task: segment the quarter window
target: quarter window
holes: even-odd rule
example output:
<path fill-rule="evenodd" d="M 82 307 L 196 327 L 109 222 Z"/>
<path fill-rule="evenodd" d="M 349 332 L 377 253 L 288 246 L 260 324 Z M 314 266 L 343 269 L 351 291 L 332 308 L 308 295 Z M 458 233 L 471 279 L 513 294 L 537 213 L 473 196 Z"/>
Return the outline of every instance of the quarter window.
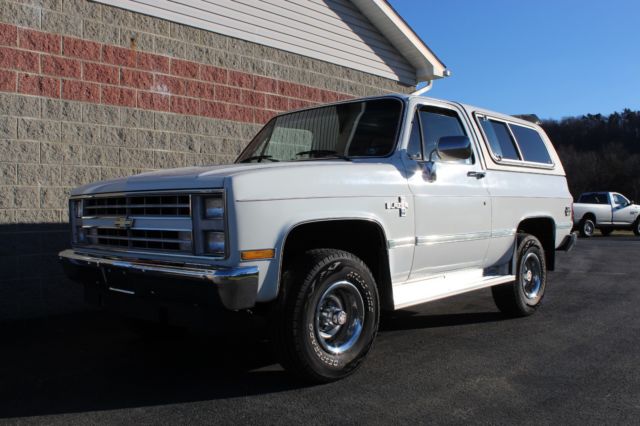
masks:
<path fill-rule="evenodd" d="M 509 124 L 525 161 L 548 164 L 552 164 L 552 161 L 547 150 L 546 146 L 539 133 L 535 130 L 527 127 L 511 124 Z"/>
<path fill-rule="evenodd" d="M 495 156 L 499 159 L 520 160 L 519 155 L 509 131 L 505 123 L 485 118 L 480 118 L 479 120 L 493 152 Z"/>

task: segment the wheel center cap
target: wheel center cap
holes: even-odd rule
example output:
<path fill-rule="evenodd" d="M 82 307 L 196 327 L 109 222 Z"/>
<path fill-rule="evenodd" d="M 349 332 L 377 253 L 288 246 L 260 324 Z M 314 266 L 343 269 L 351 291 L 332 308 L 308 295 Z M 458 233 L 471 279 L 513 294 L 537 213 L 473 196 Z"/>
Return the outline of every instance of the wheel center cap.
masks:
<path fill-rule="evenodd" d="M 527 281 L 531 281 L 533 276 L 533 274 L 531 270 L 528 270 L 525 274 L 525 280 Z"/>
<path fill-rule="evenodd" d="M 344 325 L 347 321 L 347 315 L 345 311 L 339 310 L 333 314 L 332 321 L 335 324 L 340 325 Z"/>

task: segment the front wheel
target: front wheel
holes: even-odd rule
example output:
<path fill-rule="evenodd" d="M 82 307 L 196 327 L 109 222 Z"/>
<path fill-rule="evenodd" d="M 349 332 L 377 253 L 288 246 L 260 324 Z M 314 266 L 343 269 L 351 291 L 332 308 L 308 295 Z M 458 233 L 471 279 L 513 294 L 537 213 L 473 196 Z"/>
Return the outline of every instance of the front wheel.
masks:
<path fill-rule="evenodd" d="M 595 224 L 593 220 L 589 218 L 584 218 L 581 222 L 579 232 L 580 230 L 580 235 L 585 238 L 589 238 L 592 237 L 595 230 Z"/>
<path fill-rule="evenodd" d="M 283 274 L 284 298 L 274 317 L 273 324 L 274 347 L 281 363 L 286 369 L 311 382 L 322 383 L 340 379 L 354 372 L 364 359 L 371 348 L 377 332 L 379 320 L 379 300 L 375 281 L 367 266 L 359 258 L 348 252 L 330 249 L 318 249 L 306 252 L 292 268 Z"/>
<path fill-rule="evenodd" d="M 539 240 L 534 236 L 526 234 L 519 234 L 517 238 L 516 265 L 516 278 L 515 282 L 492 287 L 492 294 L 495 302 L 500 311 L 507 315 L 515 317 L 527 316 L 533 314 L 541 304 L 545 293 L 547 272 L 544 250 Z"/>

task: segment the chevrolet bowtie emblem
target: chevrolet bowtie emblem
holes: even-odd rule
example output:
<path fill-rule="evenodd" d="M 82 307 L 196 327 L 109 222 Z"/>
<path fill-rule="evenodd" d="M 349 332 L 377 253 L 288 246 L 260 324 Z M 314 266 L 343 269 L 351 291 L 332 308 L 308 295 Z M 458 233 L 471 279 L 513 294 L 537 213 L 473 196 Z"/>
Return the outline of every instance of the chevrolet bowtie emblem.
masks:
<path fill-rule="evenodd" d="M 408 202 L 406 202 L 404 197 L 400 196 L 397 202 L 386 202 L 385 207 L 387 209 L 398 209 L 400 214 L 400 217 L 405 217 L 406 215 L 406 211 L 408 207 Z"/>
<path fill-rule="evenodd" d="M 114 226 L 119 229 L 130 229 L 133 225 L 134 223 L 134 219 L 125 217 L 118 217 L 114 222 Z"/>

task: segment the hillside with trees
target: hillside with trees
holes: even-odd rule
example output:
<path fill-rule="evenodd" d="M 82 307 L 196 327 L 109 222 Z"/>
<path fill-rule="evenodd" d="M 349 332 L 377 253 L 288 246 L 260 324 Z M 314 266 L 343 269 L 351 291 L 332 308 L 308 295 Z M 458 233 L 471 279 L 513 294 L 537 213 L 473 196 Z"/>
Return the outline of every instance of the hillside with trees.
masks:
<path fill-rule="evenodd" d="M 543 120 L 542 125 L 556 147 L 566 172 L 571 193 L 576 197 L 587 191 L 612 191 L 619 192 L 636 201 L 640 201 L 640 111 L 625 110 L 607 116 L 599 114 L 565 118 L 561 120 Z"/>

